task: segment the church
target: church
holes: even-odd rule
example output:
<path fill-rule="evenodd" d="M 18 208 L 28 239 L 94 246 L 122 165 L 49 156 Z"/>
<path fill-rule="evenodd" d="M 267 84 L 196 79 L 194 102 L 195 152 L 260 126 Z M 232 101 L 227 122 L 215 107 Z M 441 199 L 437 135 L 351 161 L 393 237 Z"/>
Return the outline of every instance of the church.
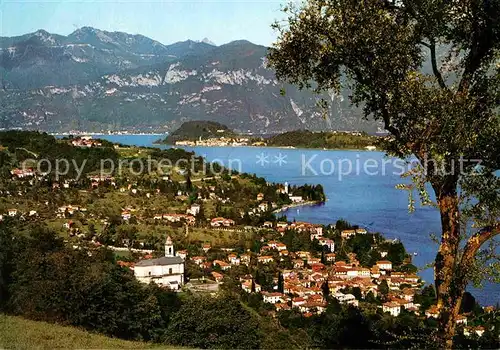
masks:
<path fill-rule="evenodd" d="M 174 255 L 174 249 L 171 237 L 168 236 L 165 243 L 165 256 L 160 258 L 143 260 L 137 263 L 134 268 L 135 277 L 142 283 L 147 283 L 154 282 L 160 286 L 167 287 L 173 290 L 179 290 L 184 282 L 184 260 L 180 257 Z"/>

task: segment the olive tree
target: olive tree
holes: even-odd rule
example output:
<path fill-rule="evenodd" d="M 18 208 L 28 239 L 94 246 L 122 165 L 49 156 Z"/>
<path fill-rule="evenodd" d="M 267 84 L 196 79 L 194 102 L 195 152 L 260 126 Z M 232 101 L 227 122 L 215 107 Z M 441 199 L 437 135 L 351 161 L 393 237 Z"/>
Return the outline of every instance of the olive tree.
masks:
<path fill-rule="evenodd" d="M 362 108 L 366 118 L 373 118 L 381 122 L 390 135 L 383 144 L 389 154 L 403 158 L 416 157 L 420 165 L 410 171 L 411 185 L 404 185 L 411 193 L 418 193 L 422 204 L 435 205 L 440 214 L 442 230 L 437 255 L 434 262 L 435 285 L 440 313 L 437 339 L 443 347 L 452 347 L 456 321 L 465 287 L 478 272 L 479 263 L 488 261 L 489 272 L 498 272 L 498 258 L 493 255 L 495 248 L 490 245 L 499 232 L 500 182 L 497 175 L 500 168 L 500 122 L 498 111 L 500 100 L 500 63 L 498 56 L 500 45 L 500 0 L 307 0 L 299 4 L 284 6 L 287 19 L 274 23 L 279 35 L 268 55 L 270 65 L 275 68 L 278 78 L 303 88 L 311 88 L 318 92 L 346 89 L 351 92 L 351 103 Z M 431 186 L 435 199 L 425 190 Z"/>

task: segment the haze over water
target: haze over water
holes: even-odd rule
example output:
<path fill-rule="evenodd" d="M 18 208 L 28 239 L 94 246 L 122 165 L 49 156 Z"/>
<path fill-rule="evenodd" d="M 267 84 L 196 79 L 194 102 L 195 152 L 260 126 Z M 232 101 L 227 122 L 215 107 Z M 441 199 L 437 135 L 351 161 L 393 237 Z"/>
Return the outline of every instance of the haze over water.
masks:
<path fill-rule="evenodd" d="M 413 263 L 419 267 L 432 263 L 435 257 L 438 247 L 429 236 L 433 233 L 439 236 L 440 230 L 439 214 L 435 209 L 428 207 L 418 207 L 413 214 L 408 214 L 408 192 L 394 188 L 397 184 L 407 182 L 399 176 L 400 170 L 398 163 L 386 163 L 384 175 L 382 165 L 386 155 L 382 152 L 332 150 L 313 150 L 246 147 L 193 147 L 185 149 L 191 150 L 211 161 L 216 160 L 226 166 L 230 164 L 241 171 L 257 174 L 271 182 L 288 183 L 292 185 L 309 184 L 322 184 L 327 198 L 326 204 L 293 208 L 284 213 L 289 220 L 306 221 L 314 223 L 327 224 L 334 223 L 341 218 L 374 232 L 379 232 L 388 238 L 397 238 L 401 240 L 409 253 L 417 253 L 413 258 Z M 162 135 L 95 135 L 97 137 L 124 144 L 142 146 L 167 147 L 152 144 Z M 500 301 L 500 288 L 499 284 L 485 283 L 484 289 L 469 289 L 482 305 L 493 305 Z M 433 283 L 433 269 L 426 269 L 418 273 L 428 283 Z M 351 162 L 353 169 L 350 174 L 340 175 L 339 164 L 344 160 L 343 169 L 346 174 L 348 169 L 347 163 Z M 378 168 L 371 166 L 366 173 L 362 166 L 369 163 L 378 164 Z M 360 164 L 360 171 L 356 173 L 356 163 Z M 332 172 L 331 163 L 335 166 Z"/>

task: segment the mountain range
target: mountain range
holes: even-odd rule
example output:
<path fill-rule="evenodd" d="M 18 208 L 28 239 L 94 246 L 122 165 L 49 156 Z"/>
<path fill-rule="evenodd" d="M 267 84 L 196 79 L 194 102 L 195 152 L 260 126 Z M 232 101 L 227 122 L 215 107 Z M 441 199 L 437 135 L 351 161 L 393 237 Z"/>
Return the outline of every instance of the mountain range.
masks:
<path fill-rule="evenodd" d="M 207 38 L 200 41 L 190 40 L 167 45 L 141 35 L 104 31 L 89 27 L 83 27 L 66 36 L 52 34 L 42 30 L 16 37 L 0 37 L 0 128 L 35 129 L 56 132 L 82 131 L 101 132 L 112 130 L 123 130 L 141 132 L 161 132 L 173 130 L 187 120 L 208 120 L 223 123 L 238 132 L 267 134 L 298 129 L 325 130 L 330 129 L 376 131 L 378 124 L 364 120 L 360 111 L 349 106 L 347 93 L 318 96 L 308 91 L 299 91 L 296 87 L 278 82 L 273 71 L 266 64 L 267 48 L 244 40 L 234 41 L 217 47 Z M 317 106 L 319 98 L 325 98 L 331 103 L 327 111 Z"/>

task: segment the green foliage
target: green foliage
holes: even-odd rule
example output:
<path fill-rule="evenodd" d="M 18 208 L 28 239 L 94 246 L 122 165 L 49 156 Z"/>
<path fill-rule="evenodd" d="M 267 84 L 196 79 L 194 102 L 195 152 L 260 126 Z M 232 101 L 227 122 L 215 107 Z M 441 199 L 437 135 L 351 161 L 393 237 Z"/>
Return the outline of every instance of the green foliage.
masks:
<path fill-rule="evenodd" d="M 30 159 L 35 160 L 45 159 L 50 163 L 50 167 L 47 162 L 41 162 L 41 171 L 46 171 L 50 170 L 52 174 L 55 172 L 57 160 L 67 160 L 68 164 L 68 170 L 65 164 L 61 163 L 60 168 L 61 172 L 67 172 L 66 176 L 69 178 L 76 178 L 78 169 L 82 168 L 81 175 L 85 176 L 86 174 L 100 169 L 101 165 L 101 160 L 107 159 L 116 164 L 118 157 L 117 152 L 112 148 L 110 144 L 105 142 L 102 147 L 81 148 L 72 146 L 66 141 L 57 140 L 56 138 L 45 133 L 34 132 L 30 131 L 4 131 L 0 133 L 0 145 L 7 149 L 11 157 L 10 161 L 0 158 L 0 166 L 21 166 L 23 162 Z"/>
<path fill-rule="evenodd" d="M 161 329 L 167 321 L 159 306 L 165 307 L 165 303 L 160 304 L 161 293 L 153 293 L 137 281 L 131 272 L 116 265 L 112 254 L 103 249 L 95 250 L 90 254 L 84 246 L 76 250 L 68 247 L 52 232 L 43 228 L 33 227 L 28 237 L 11 232 L 2 224 L 0 230 L 0 237 L 14 237 L 14 245 L 1 247 L 1 255 L 9 253 L 12 257 L 7 288 L 9 299 L 3 299 L 5 310 L 31 319 L 62 323 L 77 326 L 102 333 L 126 339 L 161 340 L 162 334 Z"/>
<path fill-rule="evenodd" d="M 278 273 L 278 284 L 277 282 L 278 287 L 277 291 L 281 293 L 284 293 L 284 279 L 282 274 L 280 270 Z"/>
<path fill-rule="evenodd" d="M 211 121 L 203 121 L 199 120 L 197 121 L 193 121 L 185 122 L 175 131 L 167 136 L 163 142 L 169 144 L 175 144 L 175 141 L 186 140 L 195 141 L 200 139 L 217 138 L 223 137 L 230 138 L 238 136 L 225 125 Z"/>
<path fill-rule="evenodd" d="M 436 304 L 436 294 L 434 286 L 430 285 L 428 285 L 423 288 L 420 293 L 416 294 L 414 298 L 414 302 L 417 304 L 421 304 L 421 310 L 424 312 L 429 309 L 429 307 Z"/>
<path fill-rule="evenodd" d="M 392 262 L 395 266 L 399 266 L 402 264 L 406 257 L 406 251 L 402 242 L 398 241 L 398 242 L 393 243 L 388 246 L 388 250 L 387 259 Z"/>
<path fill-rule="evenodd" d="M 282 238 L 282 242 L 286 245 L 288 250 L 292 252 L 300 251 L 304 251 L 317 252 L 321 251 L 322 249 L 316 240 L 311 241 L 309 233 L 305 232 L 298 232 L 294 230 L 286 230 Z"/>
<path fill-rule="evenodd" d="M 402 272 L 404 272 L 412 274 L 416 274 L 418 272 L 418 268 L 415 265 L 411 264 L 404 264 L 406 265 L 403 265 L 398 269 Z"/>
<path fill-rule="evenodd" d="M 370 323 L 358 309 L 353 307 L 341 307 L 340 312 L 335 312 L 331 309 L 316 318 L 309 330 L 314 347 L 329 349 L 334 348 L 370 348 L 373 346 L 370 340 L 372 339 L 372 331 L 370 328 Z M 358 336 L 363 333 L 363 336 Z"/>
<path fill-rule="evenodd" d="M 307 184 L 299 186 L 290 186 L 289 191 L 295 195 L 302 196 L 303 199 L 309 201 L 315 201 L 322 202 L 326 200 L 326 195 L 325 197 L 323 186 L 319 184 L 317 185 L 310 185 Z"/>
<path fill-rule="evenodd" d="M 378 292 L 384 297 L 388 295 L 389 291 L 389 287 L 387 282 L 384 278 L 378 286 Z"/>
<path fill-rule="evenodd" d="M 338 132 L 314 132 L 306 130 L 297 130 L 293 131 L 287 132 L 273 136 L 266 140 L 269 146 L 286 147 L 290 146 L 302 148 L 318 148 L 341 149 L 362 149 L 368 146 L 373 146 L 378 144 L 378 138 L 364 134 L 359 135 L 357 134 Z"/>
<path fill-rule="evenodd" d="M 245 309 L 241 303 L 233 298 L 226 296 L 222 296 L 214 298 L 209 296 L 193 295 L 185 301 L 177 313 L 173 315 L 167 331 L 167 338 L 171 343 L 185 346 L 205 348 L 259 348 L 258 321 L 249 311 Z"/>
<path fill-rule="evenodd" d="M 335 228 L 339 231 L 350 229 L 352 229 L 352 227 L 350 223 L 345 220 L 341 219 L 337 220 L 337 221 L 335 225 Z"/>

